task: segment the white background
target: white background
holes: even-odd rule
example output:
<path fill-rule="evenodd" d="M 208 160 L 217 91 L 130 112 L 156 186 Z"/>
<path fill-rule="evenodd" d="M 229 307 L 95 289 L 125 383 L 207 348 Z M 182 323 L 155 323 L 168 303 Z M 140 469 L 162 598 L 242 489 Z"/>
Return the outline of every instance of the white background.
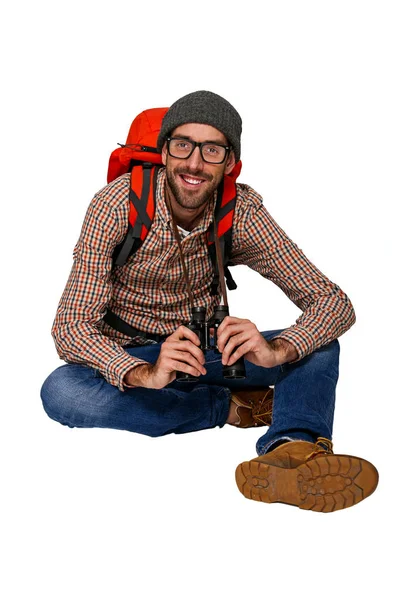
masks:
<path fill-rule="evenodd" d="M 2 283 L 1 500 L 2 598 L 84 599 L 268 597 L 292 598 L 386 597 L 396 581 L 396 560 L 389 541 L 397 539 L 397 337 L 397 285 L 398 259 L 396 206 L 398 199 L 398 3 L 385 1 L 292 1 L 257 2 L 82 2 L 15 2 L 1 14 L 2 91 L 1 95 Z M 90 197 L 105 184 L 109 153 L 125 139 L 132 119 L 145 108 L 168 105 L 184 94 L 201 89 L 209 89 L 229 99 L 243 117 L 243 170 L 240 180 L 259 190 L 270 213 L 316 265 L 351 297 L 358 323 L 341 339 L 341 366 L 334 435 L 335 451 L 365 457 L 380 469 L 380 486 L 369 499 L 350 509 L 326 515 L 246 500 L 237 490 L 234 478 L 236 464 L 255 457 L 256 430 L 220 429 L 155 439 L 118 431 L 68 429 L 48 419 L 41 407 L 39 389 L 47 374 L 60 364 L 49 332 L 72 262 L 72 253 Z M 231 314 L 252 319 L 261 330 L 290 326 L 300 313 L 278 288 L 242 266 L 233 271 L 240 289 L 230 294 Z"/>

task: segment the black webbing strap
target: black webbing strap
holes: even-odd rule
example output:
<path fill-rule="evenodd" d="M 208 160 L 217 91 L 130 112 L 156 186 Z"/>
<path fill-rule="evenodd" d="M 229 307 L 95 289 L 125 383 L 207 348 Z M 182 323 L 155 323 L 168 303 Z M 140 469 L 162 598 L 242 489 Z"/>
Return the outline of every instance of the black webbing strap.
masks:
<path fill-rule="evenodd" d="M 122 246 L 117 255 L 114 264 L 118 266 L 123 266 L 126 262 L 133 250 L 133 246 L 135 245 L 139 248 L 140 242 L 134 235 L 133 229 L 129 223 L 128 231 L 124 241 L 123 242 Z"/>
<path fill-rule="evenodd" d="M 224 273 L 228 289 L 233 290 L 237 288 L 237 284 L 235 282 L 227 265 L 228 265 L 232 246 L 232 229 L 229 229 L 223 236 L 219 238 L 221 252 L 223 261 Z M 214 270 L 214 275 L 211 283 L 210 290 L 211 295 L 218 295 L 219 281 L 219 272 L 217 267 L 217 263 L 215 243 L 214 227 L 211 224 L 209 231 L 209 240 L 214 243 L 208 245 L 208 249 Z M 223 198 L 224 184 L 223 186 L 223 179 L 217 190 L 217 197 L 214 214 L 217 225 L 224 216 L 234 209 L 236 201 L 235 197 L 227 203 L 223 208 L 221 207 Z"/>
<path fill-rule="evenodd" d="M 147 209 L 150 186 L 151 178 L 151 169 L 152 165 L 149 163 L 143 163 L 143 179 L 141 200 L 137 195 L 132 188 L 130 188 L 129 195 L 129 199 L 133 204 L 137 212 L 137 218 L 133 230 L 134 237 L 140 238 L 142 224 L 144 224 L 148 232 L 151 225 L 151 220 L 147 213 Z"/>
<path fill-rule="evenodd" d="M 229 269 L 226 265 L 224 268 L 224 272 L 226 280 L 226 283 L 229 290 L 233 290 L 237 289 L 237 285 L 233 278 Z"/>
<path fill-rule="evenodd" d="M 152 334 L 147 332 L 143 332 L 133 327 L 114 313 L 108 309 L 103 318 L 104 322 L 114 329 L 130 337 L 134 337 L 139 336 L 148 339 L 152 340 L 158 343 L 163 342 L 166 336 L 157 334 Z"/>

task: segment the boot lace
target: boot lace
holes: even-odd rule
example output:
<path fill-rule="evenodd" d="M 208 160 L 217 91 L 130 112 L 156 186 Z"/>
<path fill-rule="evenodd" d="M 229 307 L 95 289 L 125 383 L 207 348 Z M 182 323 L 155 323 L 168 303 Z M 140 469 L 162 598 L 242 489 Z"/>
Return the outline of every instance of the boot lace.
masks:
<path fill-rule="evenodd" d="M 252 416 L 256 424 L 269 425 L 271 422 L 272 413 L 273 405 L 273 389 L 269 388 L 266 391 L 263 397 L 256 404 L 252 409 Z"/>
<path fill-rule="evenodd" d="M 316 441 L 314 450 L 304 459 L 309 460 L 319 454 L 333 454 L 333 446 L 332 441 L 327 438 L 319 437 Z"/>

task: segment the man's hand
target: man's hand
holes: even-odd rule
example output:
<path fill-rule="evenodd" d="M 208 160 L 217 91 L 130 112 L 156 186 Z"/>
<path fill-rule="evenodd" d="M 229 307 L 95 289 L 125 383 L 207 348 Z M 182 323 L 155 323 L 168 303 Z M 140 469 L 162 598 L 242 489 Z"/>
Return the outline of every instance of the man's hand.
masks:
<path fill-rule="evenodd" d="M 200 341 L 197 335 L 188 328 L 184 326 L 180 326 L 176 331 L 165 339 L 161 346 L 160 353 L 155 365 L 149 364 L 138 365 L 127 373 L 124 379 L 127 386 L 137 386 L 156 389 L 161 389 L 173 381 L 176 377 L 176 371 L 180 371 L 197 377 L 207 372 L 203 366 L 205 362 L 205 357 L 200 347 Z"/>
<path fill-rule="evenodd" d="M 229 316 L 224 318 L 217 331 L 217 346 L 222 355 L 222 363 L 226 365 L 233 365 L 239 358 L 243 357 L 257 366 L 261 366 L 269 368 L 288 362 L 294 361 L 298 358 L 298 354 L 294 346 L 285 340 L 276 338 L 270 342 L 266 341 L 257 328 L 254 323 L 246 319 L 241 319 Z"/>

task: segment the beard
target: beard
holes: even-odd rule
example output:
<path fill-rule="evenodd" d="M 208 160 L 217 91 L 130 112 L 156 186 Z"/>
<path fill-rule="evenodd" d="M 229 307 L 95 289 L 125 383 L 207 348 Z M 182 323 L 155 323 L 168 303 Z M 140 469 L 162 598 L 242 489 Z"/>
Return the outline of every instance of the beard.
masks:
<path fill-rule="evenodd" d="M 193 171 L 180 167 L 173 168 L 167 164 L 166 167 L 166 176 L 168 184 L 175 200 L 181 207 L 190 209 L 196 209 L 207 203 L 213 196 L 215 191 L 219 185 L 223 176 L 223 172 L 213 175 L 203 172 L 199 170 Z M 199 185 L 199 189 L 188 190 L 183 188 L 182 184 L 180 183 L 182 174 L 205 180 Z"/>

